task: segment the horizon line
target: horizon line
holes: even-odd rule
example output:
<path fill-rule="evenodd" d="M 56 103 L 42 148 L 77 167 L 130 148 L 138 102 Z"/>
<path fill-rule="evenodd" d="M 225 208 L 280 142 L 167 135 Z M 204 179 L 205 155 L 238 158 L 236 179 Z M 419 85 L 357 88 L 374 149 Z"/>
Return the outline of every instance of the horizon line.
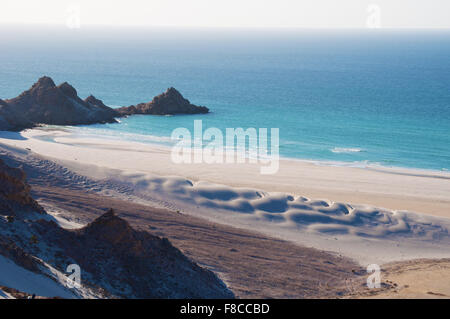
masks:
<path fill-rule="evenodd" d="M 69 28 L 63 23 L 22 23 L 0 22 L 0 26 L 21 27 L 34 27 L 38 26 L 47 27 L 62 27 L 62 28 L 76 31 L 85 28 L 122 28 L 124 29 L 131 28 L 152 29 L 150 28 L 167 29 L 215 29 L 240 30 L 244 29 L 251 30 L 368 30 L 372 32 L 374 31 L 391 30 L 450 30 L 450 26 L 446 27 L 422 26 L 415 27 L 409 26 L 382 27 L 373 28 L 361 26 L 339 26 L 331 27 L 327 26 L 321 27 L 293 26 L 209 26 L 197 25 L 199 26 L 191 25 L 162 25 L 140 24 L 103 24 L 99 23 L 91 24 L 81 24 L 81 28 Z"/>

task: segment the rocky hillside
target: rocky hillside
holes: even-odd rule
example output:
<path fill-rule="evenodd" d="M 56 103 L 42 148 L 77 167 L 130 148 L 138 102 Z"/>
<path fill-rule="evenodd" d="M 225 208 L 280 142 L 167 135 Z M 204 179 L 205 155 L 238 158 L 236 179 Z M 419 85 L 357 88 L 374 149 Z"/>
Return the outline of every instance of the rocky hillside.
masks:
<path fill-rule="evenodd" d="M 166 239 L 133 229 L 127 222 L 116 215 L 112 209 L 81 229 L 64 229 L 59 225 L 57 220 L 46 212 L 30 195 L 30 188 L 26 182 L 24 173 L 21 169 L 8 167 L 4 162 L 0 162 L 0 286 L 20 292 L 48 297 L 115 298 L 231 298 L 235 296 L 214 273 L 199 266 L 185 256 Z M 66 269 L 69 264 L 76 264 L 81 267 L 82 287 L 74 290 L 66 287 Z"/>
<path fill-rule="evenodd" d="M 171 87 L 161 94 L 153 98 L 151 102 L 134 105 L 117 109 L 118 112 L 122 115 L 142 114 L 161 115 L 190 114 L 196 114 L 209 113 L 209 108 L 202 106 L 198 106 L 191 104 L 189 100 L 185 99 L 175 88 Z"/>
<path fill-rule="evenodd" d="M 0 100 L 0 130 L 19 131 L 39 124 L 62 125 L 77 125 L 103 123 L 114 123 L 118 121 L 114 118 L 136 114 L 166 115 L 171 114 L 186 114 L 209 113 L 209 108 L 193 105 L 174 88 L 169 88 L 166 92 L 155 97 L 151 102 L 114 109 L 107 106 L 100 100 L 91 95 L 84 100 L 79 97 L 75 88 L 66 82 L 56 86 L 51 77 L 43 76 L 32 87 L 15 98 L 7 100 Z"/>
<path fill-rule="evenodd" d="M 17 215 L 22 215 L 31 212 L 45 213 L 43 208 L 30 196 L 30 187 L 26 182 L 26 177 L 24 172 L 22 169 L 9 167 L 0 158 L 0 215 L 4 215 L 12 218 Z"/>
<path fill-rule="evenodd" d="M 191 261 L 185 256 L 166 239 L 157 237 L 145 232 L 136 231 L 124 220 L 120 218 L 111 210 L 81 229 L 71 231 L 62 229 L 51 223 L 43 222 L 33 225 L 41 238 L 46 241 L 57 241 L 64 257 L 59 259 L 60 267 L 69 262 L 76 262 L 83 271 L 89 273 L 89 280 L 99 286 L 103 287 L 113 296 L 125 298 L 232 298 L 233 294 L 225 286 L 212 272 L 202 268 Z"/>

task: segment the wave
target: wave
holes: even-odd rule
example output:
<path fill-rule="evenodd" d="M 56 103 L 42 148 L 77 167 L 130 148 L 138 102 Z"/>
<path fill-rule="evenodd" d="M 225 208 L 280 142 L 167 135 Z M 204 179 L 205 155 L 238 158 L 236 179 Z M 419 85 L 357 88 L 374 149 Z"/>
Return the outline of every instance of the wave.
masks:
<path fill-rule="evenodd" d="M 363 152 L 363 150 L 359 148 L 350 148 L 336 147 L 332 149 L 330 149 L 331 152 L 336 153 L 354 153 Z"/>
<path fill-rule="evenodd" d="M 81 136 L 96 138 L 103 138 L 109 140 L 114 139 L 160 146 L 170 147 L 181 141 L 181 139 L 173 139 L 169 136 L 163 136 L 144 134 L 141 132 L 131 132 L 117 128 L 113 129 L 101 125 L 100 127 L 94 126 L 56 126 L 46 125 L 40 129 L 46 128 L 62 130 L 66 130 Z M 432 168 L 417 166 L 403 165 L 400 161 L 384 159 L 380 161 L 367 159 L 363 160 L 350 160 L 341 159 L 337 161 L 326 156 L 323 158 L 318 158 L 310 157 L 306 154 L 292 153 L 288 154 L 281 152 L 282 145 L 296 145 L 309 146 L 314 144 L 295 141 L 284 141 L 280 146 L 280 159 L 294 161 L 309 162 L 321 166 L 332 166 L 362 168 L 379 168 L 383 167 L 388 168 L 413 169 L 431 171 L 447 172 L 450 170 L 444 167 Z M 260 160 L 271 159 L 270 154 L 266 152 L 261 154 L 257 149 L 250 149 L 242 147 L 241 145 L 228 147 L 225 142 L 223 146 L 224 155 L 228 152 L 233 151 L 247 159 L 255 159 Z M 336 154 L 346 154 L 367 153 L 365 149 L 354 147 L 334 147 L 327 150 Z M 323 147 L 319 150 L 324 151 L 328 148 Z M 122 122 L 121 125 L 128 124 Z"/>
<path fill-rule="evenodd" d="M 341 167 L 362 168 L 381 168 L 383 167 L 388 168 L 392 168 L 391 166 L 387 166 L 382 164 L 379 162 L 371 161 L 367 160 L 357 161 L 348 162 L 342 161 L 337 161 L 317 160 L 313 160 L 312 163 L 319 166 L 328 166 Z M 402 167 L 397 167 L 400 168 L 404 168 Z"/>
<path fill-rule="evenodd" d="M 86 126 L 78 126 L 70 127 L 66 126 L 66 128 L 70 128 L 73 133 L 81 136 L 104 139 L 110 140 L 113 139 L 119 139 L 125 141 L 154 144 L 162 144 L 168 146 L 172 145 L 176 141 L 174 141 L 169 137 L 164 136 L 150 135 L 132 132 L 128 132 L 119 130 L 114 130 L 106 128 L 101 128 Z"/>

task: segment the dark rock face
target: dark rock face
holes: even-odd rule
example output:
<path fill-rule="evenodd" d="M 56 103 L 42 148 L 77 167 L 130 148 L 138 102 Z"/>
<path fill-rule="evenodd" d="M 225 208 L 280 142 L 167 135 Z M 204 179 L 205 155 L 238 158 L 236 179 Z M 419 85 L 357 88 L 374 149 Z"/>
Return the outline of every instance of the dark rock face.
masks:
<path fill-rule="evenodd" d="M 38 124 L 67 125 L 75 125 L 101 123 L 114 123 L 117 112 L 110 108 L 106 107 L 101 107 L 82 100 L 78 97 L 77 92 L 71 85 L 65 82 L 57 86 L 50 77 L 43 76 L 30 89 L 24 92 L 17 97 L 0 103 L 0 130 L 19 130 L 32 127 Z"/>
<path fill-rule="evenodd" d="M 120 108 L 116 110 L 122 115 L 142 114 L 163 115 L 186 114 L 198 114 L 209 113 L 209 108 L 202 106 L 197 106 L 192 104 L 179 93 L 175 88 L 171 87 L 161 94 L 153 98 L 151 102 Z"/>
<path fill-rule="evenodd" d="M 85 102 L 98 107 L 105 109 L 109 109 L 109 107 L 104 104 L 101 100 L 96 98 L 92 95 L 91 95 L 84 100 Z"/>
<path fill-rule="evenodd" d="M 30 196 L 30 187 L 26 182 L 26 177 L 24 172 L 22 169 L 9 167 L 0 159 L 0 215 L 9 216 L 23 215 L 25 213 L 32 212 L 45 213 L 44 209 Z"/>
<path fill-rule="evenodd" d="M 61 91 L 63 93 L 67 96 L 74 99 L 77 99 L 78 95 L 77 96 L 77 91 L 71 85 L 66 82 L 63 83 L 58 86 L 58 87 Z"/>
<path fill-rule="evenodd" d="M 52 223 L 44 222 L 39 223 L 38 230 L 44 239 L 57 242 L 64 255 L 78 264 L 84 272 L 88 272 L 95 284 L 105 288 L 114 296 L 129 298 L 234 298 L 233 293 L 227 289 L 223 282 L 211 272 L 193 263 L 166 239 L 157 237 L 145 232 L 136 231 L 124 220 L 115 215 L 114 210 L 109 211 L 82 229 L 70 231 L 61 229 Z"/>
<path fill-rule="evenodd" d="M 37 259 L 36 259 L 31 255 L 27 253 L 21 248 L 18 246 L 11 240 L 7 238 L 0 235 L 0 255 L 1 255 L 13 261 L 18 265 L 28 270 L 35 272 L 40 272 L 39 266 L 40 264 Z"/>

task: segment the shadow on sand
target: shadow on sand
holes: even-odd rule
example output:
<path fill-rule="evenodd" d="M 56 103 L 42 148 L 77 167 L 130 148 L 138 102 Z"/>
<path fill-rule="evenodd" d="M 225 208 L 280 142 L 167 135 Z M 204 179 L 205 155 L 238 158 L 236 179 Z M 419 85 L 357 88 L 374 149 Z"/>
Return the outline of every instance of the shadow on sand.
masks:
<path fill-rule="evenodd" d="M 8 139 L 13 140 L 27 140 L 27 138 L 23 136 L 22 136 L 21 132 L 2 131 L 0 131 L 0 132 L 0 138 Z"/>

